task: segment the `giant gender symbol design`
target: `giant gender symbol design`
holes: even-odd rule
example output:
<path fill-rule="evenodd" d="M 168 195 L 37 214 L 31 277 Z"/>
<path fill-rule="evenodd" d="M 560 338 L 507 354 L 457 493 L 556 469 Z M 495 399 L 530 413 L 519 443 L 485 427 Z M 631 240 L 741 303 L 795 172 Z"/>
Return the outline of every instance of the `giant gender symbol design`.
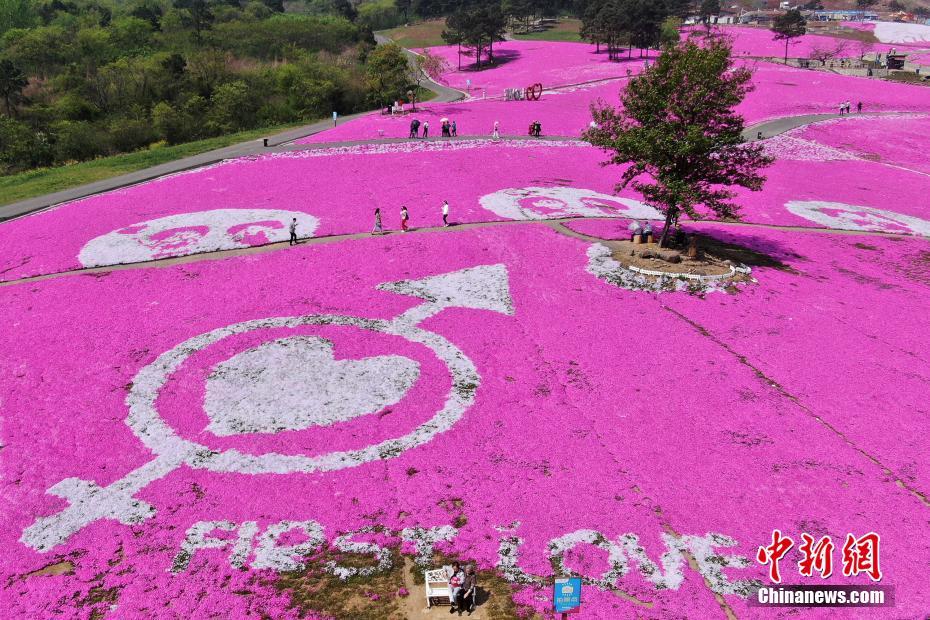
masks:
<path fill-rule="evenodd" d="M 479 266 L 417 280 L 390 282 L 377 286 L 381 290 L 424 300 L 390 321 L 343 315 L 314 315 L 266 318 L 241 322 L 197 335 L 165 352 L 136 374 L 125 402 L 128 408 L 127 424 L 139 440 L 155 453 L 155 458 L 105 487 L 80 478 L 66 478 L 47 491 L 69 501 L 69 506 L 56 514 L 40 517 L 22 533 L 21 542 L 43 553 L 62 543 L 84 527 L 101 519 L 113 519 L 125 524 L 139 523 L 157 514 L 155 507 L 135 496 L 139 491 L 183 465 L 212 471 L 246 474 L 310 473 L 332 471 L 393 457 L 423 444 L 452 427 L 472 404 L 481 379 L 474 364 L 460 349 L 440 334 L 421 329 L 418 324 L 446 308 L 458 307 L 513 314 L 506 268 L 502 264 Z M 179 435 L 159 413 L 155 402 L 170 377 L 190 356 L 232 336 L 262 330 L 327 325 L 342 326 L 404 338 L 429 349 L 448 369 L 452 383 L 441 408 L 429 419 L 406 434 L 355 450 L 335 451 L 315 456 L 273 453 L 249 454 L 233 449 L 218 451 Z M 414 361 L 398 356 L 334 361 L 330 342 L 319 337 L 294 336 L 274 339 L 218 365 L 220 378 L 209 379 L 204 406 L 211 421 L 207 431 L 220 435 L 259 431 L 264 432 L 321 426 L 371 413 L 400 399 L 418 378 L 418 366 Z M 295 362 L 310 364 L 313 371 L 326 374 L 339 364 L 344 388 L 352 406 L 310 403 L 302 415 L 282 417 L 282 410 L 249 410 L 261 399 L 245 400 L 245 408 L 236 409 L 210 392 L 221 393 L 216 382 L 235 381 L 235 373 L 252 371 L 262 359 L 278 369 Z M 369 377 L 389 368 L 398 380 L 395 385 L 371 391 Z M 323 380 L 313 393 L 330 399 L 341 396 L 327 391 Z"/>

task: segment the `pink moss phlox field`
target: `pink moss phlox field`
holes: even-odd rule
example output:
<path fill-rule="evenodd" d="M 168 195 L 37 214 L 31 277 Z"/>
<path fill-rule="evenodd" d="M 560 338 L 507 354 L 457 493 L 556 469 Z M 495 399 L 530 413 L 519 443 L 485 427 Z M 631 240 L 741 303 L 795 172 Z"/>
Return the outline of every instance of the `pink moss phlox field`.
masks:
<path fill-rule="evenodd" d="M 839 104 L 848 100 L 854 108 L 859 101 L 863 102 L 863 112 L 930 112 L 930 99 L 927 95 L 927 89 L 921 86 L 896 83 L 862 77 L 843 76 L 827 72 L 800 69 L 769 63 L 748 61 L 744 64 L 754 70 L 753 83 L 755 88 L 737 108 L 750 123 L 780 117 L 809 114 L 837 113 Z"/>
<path fill-rule="evenodd" d="M 858 158 L 901 167 L 930 175 L 930 162 L 925 154 L 930 142 L 930 117 L 923 115 L 913 115 L 888 117 L 855 116 L 812 124 L 790 133 L 807 140 L 815 141 L 851 154 Z"/>
<path fill-rule="evenodd" d="M 499 133 L 504 136 L 527 136 L 529 124 L 537 120 L 541 123 L 543 135 L 577 137 L 587 128 L 591 120 L 590 105 L 600 100 L 615 104 L 619 101 L 619 95 L 626 83 L 626 77 L 579 85 L 544 90 L 539 101 L 506 101 L 499 97 L 486 100 L 477 99 L 443 104 L 429 103 L 417 106 L 417 111 L 393 116 L 374 112 L 319 133 L 297 140 L 298 144 L 408 137 L 412 119 L 429 123 L 429 136 L 441 136 L 441 119 L 446 118 L 456 122 L 457 135 L 491 137 L 495 121 L 499 123 Z"/>
<path fill-rule="evenodd" d="M 103 277 L 69 277 L 0 289 L 0 305 L 7 324 L 0 357 L 0 392 L 4 405 L 2 583 L 6 613 L 13 617 L 81 616 L 226 618 L 298 617 L 287 592 L 277 592 L 275 567 L 302 559 L 274 553 L 274 545 L 311 544 L 273 534 L 282 523 L 316 523 L 327 545 L 365 542 L 369 557 L 381 546 L 402 545 L 404 529 L 454 527 L 438 548 L 521 580 L 551 577 L 554 561 L 594 582 L 616 583 L 624 596 L 586 585 L 582 618 L 721 616 L 709 582 L 739 618 L 772 618 L 727 588 L 767 574 L 752 558 L 777 527 L 791 536 L 880 532 L 885 583 L 896 587 L 895 617 L 917 617 L 930 605 L 925 586 L 930 534 L 922 502 L 908 489 L 927 493 L 930 473 L 919 438 L 930 432 L 923 410 L 930 345 L 927 277 L 913 259 L 926 251 L 923 241 L 707 227 L 711 232 L 764 253 L 777 262 L 755 268 L 757 283 L 736 294 L 655 296 L 616 288 L 585 272 L 587 241 L 559 235 L 542 223 L 368 239 L 156 269 L 114 271 Z M 458 347 L 480 374 L 474 402 L 455 425 L 423 445 L 375 462 L 330 472 L 252 475 L 178 466 L 137 493 L 155 514 L 131 525 L 100 519 L 44 555 L 22 544 L 20 534 L 39 515 L 51 515 L 66 505 L 45 490 L 71 476 L 107 486 L 154 458 L 127 426 L 127 396 L 139 371 L 185 340 L 244 321 L 320 313 L 390 321 L 425 301 L 376 288 L 384 282 L 415 279 L 483 265 L 504 265 L 512 313 L 460 307 L 444 308 L 419 325 Z M 401 433 L 428 418 L 450 386 L 450 376 L 423 346 L 346 325 L 266 328 L 223 339 L 176 368 L 154 405 L 172 428 L 214 449 L 316 454 Z M 203 385 L 223 378 L 209 369 L 263 341 L 295 337 L 331 339 L 338 360 L 355 361 L 395 353 L 420 362 L 416 391 L 386 412 L 322 428 L 217 438 L 207 428 Z M 649 574 L 640 563 L 658 558 L 677 542 L 697 551 L 706 572 L 698 575 L 675 550 Z M 551 589 L 517 584 L 516 599 L 542 613 L 551 606 Z M 204 522 L 228 522 L 230 531 L 206 531 L 214 548 L 184 544 Z M 789 583 L 825 583 L 798 576 L 794 549 L 781 565 Z M 73 575 L 27 575 L 66 559 L 74 564 Z M 868 583 L 836 572 L 826 583 Z M 817 609 L 799 609 L 796 618 L 827 617 Z M 280 389 L 265 393 L 271 405 L 288 396 Z M 856 617 L 887 617 L 883 610 L 859 610 Z M 609 234 L 617 223 L 600 221 Z"/>
<path fill-rule="evenodd" d="M 413 227 L 441 225 L 440 207 L 445 199 L 451 204 L 451 222 L 461 223 L 502 219 L 478 203 L 483 196 L 509 188 L 566 185 L 611 195 L 617 173 L 598 165 L 603 159 L 601 152 L 576 142 L 484 141 L 430 142 L 372 145 L 325 150 L 287 152 L 236 160 L 91 197 L 0 225 L 0 279 L 7 280 L 79 267 L 78 255 L 91 240 L 137 224 L 177 214 L 197 213 L 220 209 L 277 209 L 319 219 L 314 231 L 299 226 L 297 234 L 321 236 L 372 231 L 374 208 L 381 207 L 385 229 L 398 230 L 400 205 L 408 206 Z M 187 253 L 189 238 L 181 234 L 170 249 L 175 254 Z M 278 231 L 286 236 L 286 220 L 277 222 Z M 110 264 L 122 262 L 117 254 Z"/>
<path fill-rule="evenodd" d="M 729 39 L 732 43 L 734 57 L 743 57 L 783 58 L 785 53 L 785 40 L 775 40 L 774 34 L 770 29 L 762 27 L 734 26 L 719 26 L 711 30 L 712 33 Z M 815 50 L 830 50 L 835 52 L 835 58 L 859 58 L 863 53 L 870 52 L 886 53 L 892 46 L 880 43 L 868 43 L 816 34 L 805 34 L 790 41 L 788 45 L 788 58 L 809 58 Z M 693 27 L 685 30 L 700 38 L 703 28 Z"/>
<path fill-rule="evenodd" d="M 541 82 L 544 88 L 549 88 L 609 78 L 625 76 L 627 67 L 635 71 L 647 57 L 655 58 L 655 50 L 644 51 L 641 58 L 638 50 L 633 50 L 632 58 L 615 61 L 608 60 L 605 47 L 597 54 L 595 46 L 586 43 L 526 41 L 505 41 L 494 45 L 495 65 L 488 68 L 475 69 L 473 57 L 462 56 L 462 69 L 458 70 L 457 46 L 429 47 L 429 52 L 442 58 L 449 64 L 449 70 L 442 76 L 443 84 L 467 92 L 469 96 L 480 98 L 485 90 L 488 96 L 501 96 L 507 88 L 523 88 Z"/>
<path fill-rule="evenodd" d="M 418 106 L 418 112 L 395 116 L 373 113 L 296 141 L 304 144 L 328 142 L 408 137 L 412 118 L 430 122 L 430 136 L 441 136 L 441 118 L 455 120 L 459 136 L 491 136 L 495 121 L 499 122 L 501 135 L 526 135 L 530 122 L 541 121 L 544 134 L 577 137 L 590 124 L 590 105 L 600 101 L 616 106 L 626 83 L 625 68 L 622 78 L 549 90 L 545 89 L 540 101 L 504 101 L 499 97 L 486 100 L 474 99 L 446 104 L 427 104 Z M 753 70 L 753 84 L 755 88 L 738 108 L 750 124 L 780 117 L 809 114 L 837 113 L 839 103 L 850 100 L 854 105 L 861 101 L 865 112 L 930 112 L 930 101 L 923 87 L 782 66 L 774 63 L 747 60 L 737 63 Z M 642 62 L 628 65 L 634 75 L 642 71 Z M 518 66 L 525 60 L 521 57 L 504 66 Z"/>

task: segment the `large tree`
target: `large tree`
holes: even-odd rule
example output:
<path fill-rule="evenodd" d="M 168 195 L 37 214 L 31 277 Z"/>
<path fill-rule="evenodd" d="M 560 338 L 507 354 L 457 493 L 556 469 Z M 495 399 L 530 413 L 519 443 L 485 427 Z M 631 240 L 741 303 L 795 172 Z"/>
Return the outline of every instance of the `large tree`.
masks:
<path fill-rule="evenodd" d="M 199 43 L 202 39 L 202 33 L 210 28 L 215 18 L 208 0 L 173 0 L 173 7 L 182 12 L 183 20 L 185 24 L 193 29 L 195 41 Z"/>
<path fill-rule="evenodd" d="M 21 94 L 24 88 L 28 85 L 28 81 L 24 72 L 10 61 L 5 59 L 0 61 L 0 97 L 2 97 L 7 115 L 12 116 L 13 112 L 13 104 L 17 103 L 21 98 Z"/>
<path fill-rule="evenodd" d="M 711 19 L 716 16 L 718 16 L 721 10 L 721 5 L 719 0 L 702 0 L 699 12 L 700 21 L 708 28 L 711 24 Z"/>
<path fill-rule="evenodd" d="M 785 52 L 784 61 L 787 65 L 788 53 L 788 47 L 791 40 L 802 36 L 806 33 L 806 20 L 801 13 L 796 7 L 777 17 L 773 21 L 772 30 L 775 34 L 775 40 L 785 40 Z"/>
<path fill-rule="evenodd" d="M 391 43 L 386 45 L 379 46 L 368 55 L 366 66 L 366 83 L 371 100 L 378 105 L 383 106 L 402 97 L 408 85 L 409 69 L 408 60 L 403 50 L 399 45 Z"/>
<path fill-rule="evenodd" d="M 499 3 L 480 1 L 462 5 L 446 18 L 446 29 L 442 33 L 442 38 L 450 45 L 456 44 L 474 52 L 477 66 L 480 67 L 482 55 L 486 54 L 489 62 L 493 62 L 493 42 L 498 41 L 503 41 L 506 28 L 506 18 Z"/>
<path fill-rule="evenodd" d="M 758 192 L 766 179 L 759 171 L 772 162 L 759 143 L 745 143 L 742 136 L 745 121 L 734 109 L 752 89 L 750 70 L 734 67 L 728 42 L 713 39 L 701 45 L 689 40 L 665 49 L 655 64 L 630 81 L 621 98 L 622 106 L 616 109 L 607 105 L 593 106 L 592 111 L 597 127 L 586 131 L 586 140 L 612 154 L 608 164 L 626 166 L 616 190 L 629 186 L 640 192 L 648 203 L 660 209 L 666 217 L 660 244 L 666 245 L 670 229 L 682 213 L 694 218 L 710 215 L 720 218 L 738 218 L 738 207 L 729 201 L 734 195 L 729 186 L 741 186 Z"/>

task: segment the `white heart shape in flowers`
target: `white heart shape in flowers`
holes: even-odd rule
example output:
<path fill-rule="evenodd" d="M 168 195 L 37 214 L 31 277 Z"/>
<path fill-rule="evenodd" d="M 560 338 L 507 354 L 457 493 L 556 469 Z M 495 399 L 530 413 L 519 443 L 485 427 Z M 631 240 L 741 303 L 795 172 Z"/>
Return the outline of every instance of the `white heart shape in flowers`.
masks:
<path fill-rule="evenodd" d="M 319 224 L 318 218 L 303 212 L 269 209 L 217 209 L 205 211 L 179 214 L 137 223 L 92 239 L 79 252 L 78 258 L 83 266 L 90 267 L 149 261 L 150 260 L 227 249 L 240 248 L 288 240 L 290 223 L 297 218 L 297 236 L 308 237 L 313 235 Z"/>
<path fill-rule="evenodd" d="M 603 194 L 588 189 L 569 187 L 528 187 L 504 189 L 484 196 L 480 199 L 481 206 L 501 217 L 514 220 L 533 220 L 577 216 L 600 217 L 620 217 L 636 219 L 663 219 L 661 213 L 654 208 L 636 200 Z"/>
<path fill-rule="evenodd" d="M 324 338 L 311 336 L 294 336 L 266 342 L 238 354 L 216 366 L 207 381 L 204 408 L 210 420 L 207 430 L 221 437 L 249 433 L 276 433 L 287 430 L 303 430 L 313 426 L 328 426 L 380 411 L 400 401 L 419 377 L 419 363 L 403 356 L 389 355 L 353 360 L 338 360 L 334 359 L 332 342 Z"/>

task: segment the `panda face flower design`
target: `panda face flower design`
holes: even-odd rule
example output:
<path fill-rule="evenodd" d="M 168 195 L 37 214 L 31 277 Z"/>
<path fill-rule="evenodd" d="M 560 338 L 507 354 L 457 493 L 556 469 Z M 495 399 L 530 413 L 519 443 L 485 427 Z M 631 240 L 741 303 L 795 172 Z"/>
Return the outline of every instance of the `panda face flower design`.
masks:
<path fill-rule="evenodd" d="M 296 217 L 300 236 L 312 236 L 320 221 L 315 217 L 302 212 L 261 209 L 219 209 L 175 215 L 134 224 L 92 239 L 81 250 L 78 257 L 84 267 L 131 263 L 226 249 L 240 248 L 287 240 L 288 224 Z"/>
<path fill-rule="evenodd" d="M 481 206 L 499 216 L 507 219 L 520 220 L 545 219 L 578 216 L 595 217 L 621 217 L 639 219 L 660 219 L 661 215 L 656 209 L 635 200 L 599 193 L 589 189 L 569 187 L 527 187 L 505 189 L 485 196 L 480 199 Z"/>
<path fill-rule="evenodd" d="M 847 230 L 870 231 L 930 236 L 930 221 L 908 215 L 870 207 L 823 201 L 790 201 L 785 205 L 788 211 L 800 217 L 829 228 Z"/>

